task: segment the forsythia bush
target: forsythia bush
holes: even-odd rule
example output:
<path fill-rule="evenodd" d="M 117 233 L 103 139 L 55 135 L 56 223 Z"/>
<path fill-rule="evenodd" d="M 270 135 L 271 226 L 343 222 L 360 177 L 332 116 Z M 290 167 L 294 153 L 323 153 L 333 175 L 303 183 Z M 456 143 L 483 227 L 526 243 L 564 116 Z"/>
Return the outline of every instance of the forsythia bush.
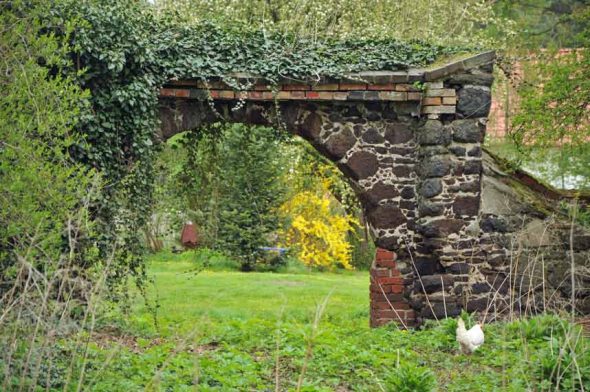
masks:
<path fill-rule="evenodd" d="M 280 209 L 282 214 L 291 218 L 290 224 L 282 235 L 286 246 L 295 248 L 299 259 L 308 266 L 327 267 L 341 266 L 346 269 L 352 269 L 351 263 L 351 246 L 347 239 L 347 233 L 353 229 L 354 225 L 358 224 L 354 218 L 343 213 L 338 213 L 334 211 L 332 198 L 328 190 L 328 180 L 321 183 L 322 192 L 304 191 L 298 193 L 283 205 Z"/>

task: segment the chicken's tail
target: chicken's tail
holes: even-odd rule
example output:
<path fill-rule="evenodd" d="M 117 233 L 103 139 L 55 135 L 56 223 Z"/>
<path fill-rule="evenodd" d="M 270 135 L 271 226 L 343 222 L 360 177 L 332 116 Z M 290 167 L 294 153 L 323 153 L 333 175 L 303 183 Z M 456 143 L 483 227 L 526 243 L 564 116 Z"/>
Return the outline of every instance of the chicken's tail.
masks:
<path fill-rule="evenodd" d="M 460 316 L 457 320 L 457 323 L 458 327 L 465 328 L 465 324 L 463 319 Z"/>
<path fill-rule="evenodd" d="M 460 316 L 457 320 L 457 330 L 460 331 L 465 331 L 466 329 L 465 324 L 462 318 Z"/>

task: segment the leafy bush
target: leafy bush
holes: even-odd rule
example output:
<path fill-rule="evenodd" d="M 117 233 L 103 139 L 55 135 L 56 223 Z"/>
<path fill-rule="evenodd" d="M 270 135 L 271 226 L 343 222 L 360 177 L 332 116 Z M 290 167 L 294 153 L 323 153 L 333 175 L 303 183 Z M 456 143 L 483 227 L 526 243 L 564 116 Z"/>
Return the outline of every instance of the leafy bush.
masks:
<path fill-rule="evenodd" d="M 41 267 L 45 260 L 58 260 L 72 231 L 81 229 L 79 222 L 72 221 L 75 210 L 85 202 L 89 202 L 90 189 L 93 185 L 93 172 L 71 159 L 70 150 L 87 147 L 81 135 L 73 130 L 81 114 L 86 108 L 88 94 L 77 87 L 72 78 L 56 76 L 54 71 L 69 66 L 63 61 L 69 49 L 60 39 L 51 34 L 44 34 L 40 19 L 47 11 L 47 4 L 39 0 L 27 5 L 17 1 L 0 12 L 0 24 L 12 28 L 0 30 L 0 50 L 3 60 L 0 66 L 0 84 L 2 88 L 0 101 L 0 281 L 11 281 L 17 272 L 12 268 L 17 262 L 17 257 L 24 257 L 36 267 Z M 79 264 L 84 263 L 82 252 L 87 243 L 80 242 L 75 256 L 80 257 Z M 48 273 L 56 270 L 57 266 L 44 265 Z"/>
<path fill-rule="evenodd" d="M 434 374 L 429 369 L 412 364 L 405 364 L 399 366 L 385 377 L 385 386 L 387 391 L 396 392 L 430 392 L 436 389 L 436 380 Z"/>

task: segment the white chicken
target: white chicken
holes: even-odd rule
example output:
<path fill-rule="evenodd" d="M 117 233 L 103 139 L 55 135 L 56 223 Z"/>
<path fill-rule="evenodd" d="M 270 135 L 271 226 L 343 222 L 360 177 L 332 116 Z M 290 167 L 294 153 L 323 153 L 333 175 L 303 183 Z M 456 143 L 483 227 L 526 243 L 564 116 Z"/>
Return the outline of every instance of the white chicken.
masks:
<path fill-rule="evenodd" d="M 458 320 L 456 332 L 456 339 L 459 343 L 461 347 L 462 352 L 468 354 L 472 353 L 484 343 L 484 334 L 482 329 L 481 324 L 477 323 L 470 329 L 466 331 L 465 323 L 460 317 Z"/>

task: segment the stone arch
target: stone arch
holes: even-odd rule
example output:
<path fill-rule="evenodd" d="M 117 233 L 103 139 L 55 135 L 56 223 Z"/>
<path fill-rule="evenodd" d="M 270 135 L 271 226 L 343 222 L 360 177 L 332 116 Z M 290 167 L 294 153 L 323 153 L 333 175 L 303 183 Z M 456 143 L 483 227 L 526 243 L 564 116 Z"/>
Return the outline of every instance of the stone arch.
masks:
<path fill-rule="evenodd" d="M 478 219 L 481 196 L 482 154 L 481 146 L 485 133 L 486 120 L 490 107 L 494 52 L 487 52 L 435 68 L 394 72 L 365 72 L 339 80 L 325 79 L 317 83 L 284 81 L 276 92 L 264 80 L 242 75 L 232 76 L 252 87 L 244 91 L 235 91 L 220 80 L 204 84 L 197 80 L 170 81 L 160 92 L 161 137 L 165 139 L 177 133 L 217 121 L 239 122 L 256 125 L 282 125 L 289 131 L 306 139 L 321 153 L 333 161 L 353 184 L 369 222 L 378 251 L 371 270 L 371 325 L 377 326 L 394 320 L 411 326 L 426 318 L 457 315 L 466 304 L 460 300 L 463 288 L 471 283 L 469 276 L 470 266 L 483 260 L 478 250 L 480 234 Z"/>

